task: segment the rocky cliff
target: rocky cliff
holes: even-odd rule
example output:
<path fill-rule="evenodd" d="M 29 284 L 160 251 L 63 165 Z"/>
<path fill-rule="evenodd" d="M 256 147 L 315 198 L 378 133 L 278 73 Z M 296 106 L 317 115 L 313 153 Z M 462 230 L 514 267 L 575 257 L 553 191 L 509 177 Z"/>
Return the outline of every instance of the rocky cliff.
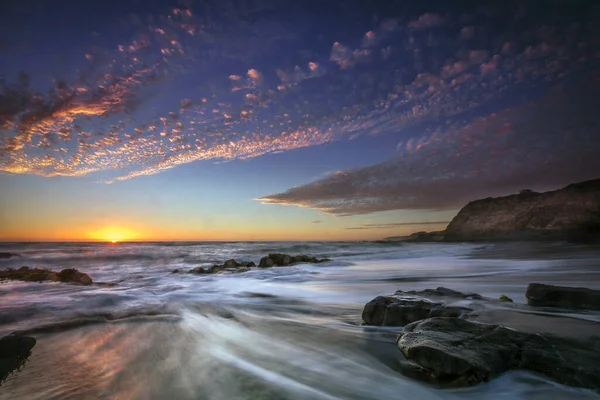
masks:
<path fill-rule="evenodd" d="M 525 190 L 518 194 L 495 198 L 488 198 L 471 202 L 461 209 L 448 226 L 445 232 L 445 241 L 478 241 L 549 240 L 600 241 L 600 178 L 570 185 L 558 190 L 540 193 Z"/>

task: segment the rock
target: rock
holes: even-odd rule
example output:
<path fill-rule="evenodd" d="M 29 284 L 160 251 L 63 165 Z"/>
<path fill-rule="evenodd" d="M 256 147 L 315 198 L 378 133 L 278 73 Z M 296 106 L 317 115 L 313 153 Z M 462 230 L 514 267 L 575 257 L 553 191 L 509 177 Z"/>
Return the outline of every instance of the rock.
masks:
<path fill-rule="evenodd" d="M 513 369 L 525 369 L 544 374 L 560 383 L 600 390 L 600 339 L 596 338 L 592 341 L 580 342 L 555 337 L 548 335 L 523 333 L 497 325 L 480 324 L 457 318 L 430 318 L 407 325 L 397 341 L 398 347 L 407 360 L 401 363 L 401 372 L 411 377 L 442 386 L 465 386 L 487 381 L 501 373 Z"/>
<path fill-rule="evenodd" d="M 18 255 L 13 253 L 7 252 L 0 252 L 0 259 L 5 259 L 10 258 L 14 256 L 16 256 Z"/>
<path fill-rule="evenodd" d="M 394 295 L 388 296 L 379 296 L 374 299 L 365 305 L 362 314 L 362 318 L 365 324 L 369 325 L 384 326 L 403 326 L 410 323 L 424 319 L 434 317 L 463 317 L 474 310 L 466 307 L 448 305 L 444 302 L 429 299 L 429 297 L 449 297 L 452 299 L 472 299 L 479 300 L 483 298 L 479 295 L 474 293 L 464 293 L 441 287 L 436 289 L 428 289 L 421 291 L 407 291 L 409 292 L 397 291 Z"/>
<path fill-rule="evenodd" d="M 31 354 L 31 349 L 36 345 L 36 339 L 32 337 L 16 335 L 11 335 L 0 338 L 0 384 L 14 371 L 20 369 Z"/>
<path fill-rule="evenodd" d="M 262 258 L 259 263 L 259 268 L 265 268 L 275 266 L 287 266 L 299 263 L 320 263 L 330 261 L 330 259 L 318 259 L 315 257 L 310 257 L 305 255 L 291 256 L 286 254 L 280 253 L 272 253 Z"/>
<path fill-rule="evenodd" d="M 568 287 L 549 285 L 536 283 L 532 283 L 527 287 L 526 297 L 530 306 L 556 307 L 567 308 L 600 310 L 600 290 L 596 290 L 580 287 Z"/>
<path fill-rule="evenodd" d="M 540 240 L 600 241 L 600 178 L 570 185 L 558 190 L 541 193 L 526 191 L 521 193 L 503 197 L 482 199 L 471 202 L 461 209 L 448 226 L 445 232 L 445 241 L 493 241 Z"/>
<path fill-rule="evenodd" d="M 505 295 L 501 295 L 499 298 L 500 301 L 507 302 L 513 302 L 513 300 L 509 297 Z"/>
<path fill-rule="evenodd" d="M 483 299 L 481 295 L 474 293 L 467 292 L 465 293 L 443 287 L 439 287 L 435 289 L 427 289 L 420 291 L 408 291 L 404 292 L 399 290 L 394 294 L 399 295 L 415 295 L 425 297 L 450 297 L 460 299 L 466 299 L 479 300 Z"/>
<path fill-rule="evenodd" d="M 75 269 L 65 269 L 59 272 L 58 273 L 47 269 L 31 268 L 24 266 L 17 270 L 11 269 L 0 271 L 0 280 L 17 280 L 29 282 L 58 281 L 68 283 L 87 285 L 92 285 L 92 280 L 87 274 L 82 273 Z"/>
<path fill-rule="evenodd" d="M 205 274 L 209 272 L 202 267 L 196 267 L 189 271 L 190 273 L 197 274 Z"/>
<path fill-rule="evenodd" d="M 239 264 L 233 259 L 229 259 L 231 260 L 224 261 L 226 262 L 222 265 L 226 268 L 234 268 L 238 266 Z"/>
<path fill-rule="evenodd" d="M 362 319 L 367 325 L 386 326 L 403 326 L 412 322 L 428 318 L 433 309 L 442 307 L 445 304 L 441 302 L 433 302 L 425 299 L 405 298 L 398 296 L 379 296 L 374 299 L 365 305 L 362 314 Z"/>
<path fill-rule="evenodd" d="M 79 271 L 75 269 L 64 269 L 57 274 L 59 282 L 74 283 L 84 285 L 90 285 L 93 283 L 91 278 L 86 274 Z"/>

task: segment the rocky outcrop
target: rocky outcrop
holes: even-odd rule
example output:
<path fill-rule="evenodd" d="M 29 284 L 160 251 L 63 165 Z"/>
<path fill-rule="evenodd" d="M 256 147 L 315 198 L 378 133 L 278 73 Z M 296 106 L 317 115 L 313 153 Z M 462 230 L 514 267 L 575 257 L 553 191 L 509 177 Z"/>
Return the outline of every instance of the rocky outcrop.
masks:
<path fill-rule="evenodd" d="M 217 273 L 222 271 L 235 272 L 246 272 L 251 268 L 257 265 L 253 262 L 238 262 L 232 259 L 225 261 L 225 263 L 221 265 L 215 265 L 208 267 L 197 267 L 189 271 L 190 273 L 197 274 L 212 274 Z M 179 270 L 175 270 L 177 271 L 172 272 L 179 272 Z"/>
<path fill-rule="evenodd" d="M 552 307 L 583 309 L 589 309 L 600 310 L 600 290 L 595 290 L 579 287 L 568 287 L 549 285 L 536 283 L 532 283 L 527 287 L 526 297 L 529 305 L 533 306 Z"/>
<path fill-rule="evenodd" d="M 597 338 L 589 342 L 579 342 L 546 335 L 523 333 L 497 325 L 481 324 L 458 318 L 430 318 L 407 325 L 397 341 L 398 348 L 406 358 L 401 364 L 401 371 L 411 377 L 442 386 L 465 386 L 487 381 L 501 373 L 513 369 L 525 369 L 544 374 L 558 382 L 569 385 L 600 390 L 600 342 Z"/>
<path fill-rule="evenodd" d="M 464 293 L 441 287 L 434 289 L 427 289 L 419 292 L 413 291 L 406 292 L 398 291 L 393 295 L 389 296 L 379 296 L 367 303 L 364 308 L 362 314 L 362 319 L 366 325 L 385 326 L 403 326 L 413 322 L 432 317 L 461 317 L 466 315 L 473 310 L 467 307 L 447 305 L 445 301 L 437 301 L 431 300 L 427 297 L 449 297 L 455 299 L 481 299 L 480 295 L 472 293 Z"/>
<path fill-rule="evenodd" d="M 600 240 L 600 179 L 570 185 L 558 190 L 541 193 L 524 190 L 518 194 L 502 197 L 476 200 L 463 207 L 450 223 L 445 232 L 445 241 L 503 241 L 526 240 L 553 240 L 594 241 Z"/>
<path fill-rule="evenodd" d="M 5 259 L 10 258 L 18 255 L 13 253 L 7 252 L 0 252 L 0 259 Z"/>
<path fill-rule="evenodd" d="M 16 335 L 11 335 L 0 338 L 0 386 L 5 379 L 14 371 L 20 369 L 26 361 L 36 343 L 36 339 L 32 337 Z"/>
<path fill-rule="evenodd" d="M 17 280 L 29 282 L 39 282 L 50 281 L 84 285 L 90 285 L 93 283 L 91 278 L 86 274 L 74 269 L 64 269 L 59 272 L 56 272 L 48 269 L 34 268 L 30 268 L 25 266 L 15 270 L 11 268 L 9 269 L 0 271 L 0 280 Z"/>
<path fill-rule="evenodd" d="M 317 259 L 316 257 L 312 257 L 304 255 L 291 256 L 291 255 L 279 253 L 272 253 L 262 258 L 259 263 L 259 268 L 288 266 L 300 263 L 321 263 L 326 262 L 331 260 L 329 259 Z"/>
<path fill-rule="evenodd" d="M 221 272 L 233 272 L 235 273 L 246 272 L 257 265 L 253 262 L 238 262 L 234 259 L 230 259 L 221 264 L 217 264 L 207 267 L 199 266 L 187 271 L 180 269 L 173 270 L 172 273 L 184 273 L 184 272 L 196 274 L 213 274 Z M 261 258 L 258 268 L 264 268 L 285 266 L 289 266 L 301 263 L 320 263 L 330 261 L 329 259 L 317 259 L 317 258 L 304 255 L 292 256 L 287 254 L 277 253 L 273 253 Z"/>

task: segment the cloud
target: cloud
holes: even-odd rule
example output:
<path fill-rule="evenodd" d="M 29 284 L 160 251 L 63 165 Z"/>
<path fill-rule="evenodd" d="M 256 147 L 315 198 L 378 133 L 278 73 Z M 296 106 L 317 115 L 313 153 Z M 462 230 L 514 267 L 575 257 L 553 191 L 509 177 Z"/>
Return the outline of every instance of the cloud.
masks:
<path fill-rule="evenodd" d="M 600 144 L 595 136 L 600 124 L 593 105 L 600 101 L 600 77 L 595 77 L 581 86 L 568 90 L 558 89 L 539 101 L 506 109 L 482 118 L 477 118 L 465 124 L 455 123 L 433 134 L 437 140 L 427 140 L 425 145 L 407 148 L 406 152 L 381 164 L 337 173 L 311 183 L 259 198 L 263 204 L 291 205 L 316 209 L 328 214 L 345 216 L 392 210 L 445 210 L 458 208 L 477 198 L 513 193 L 523 188 L 550 189 L 578 180 L 598 178 Z"/>
<path fill-rule="evenodd" d="M 320 220 L 313 220 L 315 221 L 311 221 L 310 224 L 318 224 L 324 222 Z"/>
<path fill-rule="evenodd" d="M 443 25 L 445 22 L 444 18 L 438 14 L 432 13 L 426 13 L 421 15 L 417 20 L 411 21 L 408 25 L 408 27 L 416 30 L 427 29 Z"/>
<path fill-rule="evenodd" d="M 14 82 L 0 81 L 0 172 L 56 176 L 79 176 L 101 172 L 107 181 L 114 182 L 157 173 L 183 164 L 202 160 L 227 161 L 377 135 L 392 135 L 402 161 L 392 160 L 389 165 L 406 165 L 406 170 L 396 166 L 397 173 L 406 174 L 445 166 L 451 170 L 457 161 L 448 154 L 461 154 L 470 147 L 484 148 L 491 136 L 460 133 L 479 118 L 492 122 L 490 113 L 502 110 L 558 84 L 571 85 L 575 77 L 583 80 L 596 63 L 594 13 L 584 13 L 588 21 L 560 24 L 542 14 L 533 25 L 503 30 L 503 8 L 485 3 L 483 13 L 471 10 L 417 15 L 394 15 L 368 30 L 331 31 L 330 22 L 312 24 L 307 37 L 297 34 L 306 28 L 305 20 L 283 22 L 261 17 L 261 10 L 238 10 L 237 16 L 219 8 L 198 12 L 178 7 L 167 15 L 139 16 L 126 23 L 138 30 L 130 39 L 103 49 L 92 45 L 80 53 L 81 65 L 72 66 L 81 73 L 54 80 L 49 88 L 39 83 L 43 78 L 20 74 Z M 364 209 L 377 209 L 379 200 L 369 197 L 366 190 L 360 201 Z M 467 25 L 483 40 L 465 40 L 461 30 Z M 515 119 L 491 124 L 510 130 L 507 123 L 520 124 L 521 115 Z M 286 3 L 286 7 L 309 7 L 298 3 Z M 337 23 L 349 23 L 341 13 Z M 338 210 L 335 204 L 317 206 Z M 326 45 L 312 47 L 312 39 Z M 285 7 L 275 2 L 269 8 Z M 433 27 L 424 34 L 417 30 Z"/>
<path fill-rule="evenodd" d="M 418 221 L 414 222 L 403 222 L 380 224 L 366 224 L 358 226 L 345 228 L 348 230 L 354 230 L 377 229 L 389 229 L 399 227 L 416 226 L 439 225 L 445 225 L 449 223 L 449 221 Z"/>

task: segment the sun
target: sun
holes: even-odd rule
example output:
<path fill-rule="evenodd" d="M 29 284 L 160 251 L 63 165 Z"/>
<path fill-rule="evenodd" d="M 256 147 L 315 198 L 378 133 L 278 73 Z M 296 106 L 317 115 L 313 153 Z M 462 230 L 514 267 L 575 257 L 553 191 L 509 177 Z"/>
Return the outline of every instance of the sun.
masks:
<path fill-rule="evenodd" d="M 112 244 L 116 244 L 120 242 L 126 241 L 133 240 L 137 237 L 136 233 L 129 229 L 121 226 L 108 226 L 96 230 L 91 232 L 88 237 L 93 240 L 98 241 L 106 242 Z"/>

